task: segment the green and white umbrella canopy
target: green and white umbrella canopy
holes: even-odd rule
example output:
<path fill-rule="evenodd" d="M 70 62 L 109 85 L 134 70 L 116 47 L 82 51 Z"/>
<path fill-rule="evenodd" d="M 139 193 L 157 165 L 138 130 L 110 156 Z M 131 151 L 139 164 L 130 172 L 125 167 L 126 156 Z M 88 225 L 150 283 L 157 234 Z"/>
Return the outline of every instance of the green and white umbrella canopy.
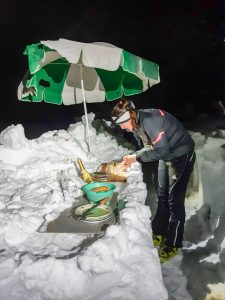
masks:
<path fill-rule="evenodd" d="M 42 41 L 39 43 L 28 45 L 25 50 L 24 54 L 28 56 L 28 64 L 29 70 L 20 84 L 18 88 L 18 99 L 23 101 L 34 102 L 45 102 L 59 105 L 63 103 L 65 105 L 78 104 L 83 102 L 85 114 L 89 151 L 91 150 L 90 140 L 89 125 L 87 114 L 86 102 L 90 103 L 97 102 L 109 101 L 121 98 L 123 95 L 127 96 L 142 93 L 155 84 L 160 82 L 158 64 L 152 62 L 135 55 L 113 45 L 105 43 L 83 43 L 62 39 L 55 41 Z"/>
<path fill-rule="evenodd" d="M 25 50 L 24 54 L 28 56 L 28 61 L 29 71 L 20 84 L 18 88 L 18 99 L 23 101 L 36 102 L 44 101 L 48 103 L 69 105 L 82 103 L 83 101 L 88 103 L 109 101 L 121 98 L 123 95 L 128 96 L 141 93 L 160 81 L 158 64 L 145 59 L 110 44 L 102 43 L 83 43 L 62 39 L 55 41 L 42 41 L 36 44 L 28 45 Z"/>

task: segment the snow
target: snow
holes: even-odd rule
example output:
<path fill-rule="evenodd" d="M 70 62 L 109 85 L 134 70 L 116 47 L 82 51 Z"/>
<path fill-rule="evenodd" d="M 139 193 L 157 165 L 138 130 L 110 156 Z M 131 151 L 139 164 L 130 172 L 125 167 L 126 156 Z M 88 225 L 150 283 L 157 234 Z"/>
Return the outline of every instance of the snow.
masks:
<path fill-rule="evenodd" d="M 75 162 L 77 158 L 81 158 L 88 172 L 94 172 L 101 163 L 119 159 L 132 151 L 117 144 L 115 137 L 106 132 L 98 133 L 94 127 L 90 127 L 92 153 L 89 153 L 85 138 L 85 121 L 83 116 L 82 121 L 70 125 L 67 130 L 58 130 L 46 132 L 37 139 L 30 140 L 25 137 L 23 125 L 19 124 L 10 126 L 1 132 L 0 139 L 0 278 L 0 299 L 8 300 L 52 299 L 125 300 L 186 299 L 192 299 L 187 290 L 187 279 L 181 265 L 183 253 L 178 254 L 169 264 L 160 265 L 157 250 L 153 245 L 150 219 L 152 212 L 145 204 L 147 193 L 140 164 L 136 163 L 128 171 L 128 179 L 125 185 L 117 183 L 118 200 L 126 199 L 126 206 L 120 213 L 119 221 L 115 225 L 111 225 L 96 239 L 93 234 L 61 233 L 46 232 L 48 223 L 58 217 L 62 211 L 71 207 L 75 200 L 83 194 L 80 188 L 84 185 Z M 214 236 L 222 221 L 219 217 L 225 211 L 223 199 L 225 194 L 224 175 L 224 139 L 213 137 L 207 138 L 200 133 L 192 133 L 197 145 L 197 161 L 191 184 L 188 191 L 187 204 L 187 220 L 190 221 L 203 206 L 210 207 L 211 217 L 210 224 L 211 232 L 197 241 L 188 238 L 191 234 L 188 230 L 184 252 L 204 248 Z M 220 260 L 220 254 L 224 251 L 225 239 L 220 237 L 220 251 L 201 258 L 201 263 L 217 264 Z M 209 285 L 211 292 L 225 289 L 218 282 L 218 289 L 213 285 Z M 217 183 L 218 188 L 216 192 L 217 202 L 212 203 L 215 191 L 211 188 Z M 88 116 L 91 123 L 95 116 L 92 112 Z"/>

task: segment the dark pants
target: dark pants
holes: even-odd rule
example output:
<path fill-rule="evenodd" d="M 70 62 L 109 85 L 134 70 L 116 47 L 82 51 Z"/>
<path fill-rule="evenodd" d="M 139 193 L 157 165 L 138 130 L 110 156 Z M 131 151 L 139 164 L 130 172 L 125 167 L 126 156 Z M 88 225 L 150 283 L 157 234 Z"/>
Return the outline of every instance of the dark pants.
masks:
<path fill-rule="evenodd" d="M 180 157 L 169 162 L 159 161 L 158 174 L 158 207 L 154 218 L 152 224 L 153 233 L 157 235 L 163 235 L 166 239 L 165 245 L 171 246 L 182 247 L 183 235 L 185 219 L 185 207 L 184 203 L 188 182 L 194 165 L 195 159 L 195 153 L 196 152 L 192 151 Z"/>

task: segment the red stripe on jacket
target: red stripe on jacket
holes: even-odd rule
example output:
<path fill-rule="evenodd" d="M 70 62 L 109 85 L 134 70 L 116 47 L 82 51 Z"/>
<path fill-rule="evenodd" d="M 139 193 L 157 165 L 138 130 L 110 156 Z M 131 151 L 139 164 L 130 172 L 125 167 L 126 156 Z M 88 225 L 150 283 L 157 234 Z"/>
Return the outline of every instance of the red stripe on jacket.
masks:
<path fill-rule="evenodd" d="M 161 115 L 162 116 L 166 115 L 165 114 L 162 110 L 159 109 L 159 111 Z"/>
<path fill-rule="evenodd" d="M 160 141 L 162 137 L 165 132 L 161 131 L 152 143 L 154 144 L 152 145 L 154 145 Z"/>

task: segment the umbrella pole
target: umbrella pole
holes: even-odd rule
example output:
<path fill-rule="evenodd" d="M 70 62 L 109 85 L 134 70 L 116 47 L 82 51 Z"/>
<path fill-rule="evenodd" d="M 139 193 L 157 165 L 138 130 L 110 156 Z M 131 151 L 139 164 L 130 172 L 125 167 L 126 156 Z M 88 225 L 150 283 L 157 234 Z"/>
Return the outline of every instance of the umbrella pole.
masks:
<path fill-rule="evenodd" d="M 90 153 L 91 151 L 90 134 L 89 125 L 89 123 L 87 113 L 87 109 L 85 95 L 84 90 L 83 73 L 83 71 L 82 64 L 79 64 L 80 68 L 81 83 L 82 93 L 84 109 L 85 113 L 86 125 L 86 130 L 88 141 L 88 147 Z"/>

